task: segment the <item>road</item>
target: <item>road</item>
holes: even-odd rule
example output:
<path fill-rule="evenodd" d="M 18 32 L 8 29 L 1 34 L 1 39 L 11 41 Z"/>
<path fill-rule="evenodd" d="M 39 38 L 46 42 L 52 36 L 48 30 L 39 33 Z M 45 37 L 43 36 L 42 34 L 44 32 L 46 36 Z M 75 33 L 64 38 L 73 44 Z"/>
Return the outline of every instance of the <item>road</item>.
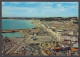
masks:
<path fill-rule="evenodd" d="M 51 29 L 45 27 L 45 25 L 41 24 L 41 22 L 38 23 L 41 25 L 44 29 L 47 30 L 49 33 L 52 33 L 50 34 L 52 36 L 53 39 L 51 40 L 60 41 L 61 40 L 60 37 L 61 36 L 60 33 L 52 31 Z M 56 37 L 54 38 L 54 37 Z M 57 38 L 55 39 L 55 38 Z"/>
<path fill-rule="evenodd" d="M 29 36 L 26 37 L 19 43 L 8 51 L 6 54 L 16 53 L 18 49 L 19 50 L 22 46 L 28 46 L 32 41 L 29 35 L 27 34 Z"/>

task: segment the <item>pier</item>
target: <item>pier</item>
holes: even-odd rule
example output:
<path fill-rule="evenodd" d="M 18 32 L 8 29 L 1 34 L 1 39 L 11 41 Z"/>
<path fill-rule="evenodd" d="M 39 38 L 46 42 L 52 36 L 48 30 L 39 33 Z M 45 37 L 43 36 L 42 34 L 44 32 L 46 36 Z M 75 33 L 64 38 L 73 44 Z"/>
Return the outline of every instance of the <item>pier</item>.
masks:
<path fill-rule="evenodd" d="M 11 29 L 9 30 L 2 30 L 2 33 L 9 33 L 14 32 L 18 32 L 22 30 L 31 30 L 29 29 Z"/>

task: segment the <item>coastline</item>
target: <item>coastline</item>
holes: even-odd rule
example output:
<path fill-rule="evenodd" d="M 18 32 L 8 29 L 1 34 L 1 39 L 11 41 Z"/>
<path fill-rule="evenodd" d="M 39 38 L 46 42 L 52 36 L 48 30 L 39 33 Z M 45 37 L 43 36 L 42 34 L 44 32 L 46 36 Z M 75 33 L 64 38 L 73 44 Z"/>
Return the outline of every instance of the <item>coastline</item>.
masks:
<path fill-rule="evenodd" d="M 40 28 L 41 26 L 39 24 L 40 21 L 38 20 L 32 20 L 32 24 L 33 24 L 37 27 L 35 28 Z"/>
<path fill-rule="evenodd" d="M 29 21 L 31 22 L 31 24 L 35 25 L 35 29 L 36 27 L 39 28 L 40 27 L 39 22 L 41 21 L 37 20 L 31 20 L 32 19 L 28 20 Z M 1 19 L 4 20 L 22 20 L 27 21 L 27 20 L 28 19 Z M 8 30 L 6 29 L 5 29 L 3 30 Z M 30 28 L 29 27 L 29 29 L 30 29 Z"/>

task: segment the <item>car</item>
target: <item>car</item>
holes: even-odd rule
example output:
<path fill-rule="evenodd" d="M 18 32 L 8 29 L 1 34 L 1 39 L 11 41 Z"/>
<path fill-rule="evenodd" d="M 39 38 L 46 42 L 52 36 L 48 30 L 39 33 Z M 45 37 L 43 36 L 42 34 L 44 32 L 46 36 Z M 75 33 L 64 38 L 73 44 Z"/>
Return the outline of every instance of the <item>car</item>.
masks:
<path fill-rule="evenodd" d="M 37 40 L 35 37 L 33 40 Z"/>

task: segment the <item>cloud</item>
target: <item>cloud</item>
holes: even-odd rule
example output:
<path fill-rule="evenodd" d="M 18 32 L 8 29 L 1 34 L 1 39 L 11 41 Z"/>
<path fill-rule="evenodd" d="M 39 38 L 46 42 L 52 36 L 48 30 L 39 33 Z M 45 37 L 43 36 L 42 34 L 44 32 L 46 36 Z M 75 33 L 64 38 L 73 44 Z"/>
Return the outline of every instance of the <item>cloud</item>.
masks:
<path fill-rule="evenodd" d="M 57 7 L 57 9 L 60 11 L 64 12 L 65 10 L 64 6 L 61 5 L 63 4 L 57 4 L 58 9 Z"/>
<path fill-rule="evenodd" d="M 9 3 L 16 4 L 20 4 L 20 2 L 11 2 Z"/>
<path fill-rule="evenodd" d="M 26 4 L 36 4 L 38 2 L 26 2 Z"/>
<path fill-rule="evenodd" d="M 4 8 L 6 12 L 7 10 L 7 14 L 12 12 L 12 14 L 18 12 L 20 15 L 20 13 L 23 14 L 21 13 L 26 14 L 31 13 L 32 14 L 37 12 L 37 9 L 33 8 L 25 7 L 17 7 L 5 6 L 6 7 L 2 7 L 2 11 L 4 12 Z"/>
<path fill-rule="evenodd" d="M 74 4 L 65 4 L 67 3 L 63 4 L 60 2 L 57 3 L 53 2 L 54 3 L 50 2 L 18 2 L 20 3 L 16 2 L 18 3 L 14 2 L 10 2 L 13 4 L 7 5 L 2 6 L 2 15 L 5 16 L 3 15 L 10 16 L 8 15 L 17 16 L 22 16 L 20 15 L 28 17 L 29 16 L 54 16 L 52 17 L 57 16 L 71 16 L 71 14 L 74 15 L 77 15 L 77 10 L 78 12 L 77 8 L 78 10 L 78 5 L 73 3 Z M 28 4 L 32 4 L 33 5 L 28 5 Z M 21 6 L 18 5 L 19 3 L 20 5 Z M 72 13 L 70 14 L 68 13 Z M 17 5 L 14 5 L 15 4 Z M 24 7 L 24 5 L 25 5 L 25 6 Z M 37 5 L 37 6 L 36 7 L 36 5 Z M 4 9 L 5 9 L 5 10 L 4 11 Z"/>
<path fill-rule="evenodd" d="M 5 4 L 5 2 L 2 2 L 2 4 Z"/>
<path fill-rule="evenodd" d="M 74 5 L 79 3 L 77 2 L 55 2 L 56 4 L 60 3 L 61 4 L 73 4 Z"/>
<path fill-rule="evenodd" d="M 60 10 L 64 12 L 65 10 L 65 8 L 63 6 Z"/>
<path fill-rule="evenodd" d="M 53 8 L 50 6 L 45 6 L 45 8 Z"/>
<path fill-rule="evenodd" d="M 58 7 L 61 7 L 63 5 L 61 4 L 57 4 Z"/>
<path fill-rule="evenodd" d="M 78 9 L 78 5 L 73 5 L 69 6 L 66 6 L 73 9 Z"/>
<path fill-rule="evenodd" d="M 4 8 L 2 9 L 11 10 L 32 10 L 30 9 L 35 10 L 35 8 L 23 7 L 16 7 L 6 6 L 1 8 Z"/>
<path fill-rule="evenodd" d="M 32 12 L 32 10 L 29 10 L 27 11 Z"/>
<path fill-rule="evenodd" d="M 51 2 L 40 2 L 40 4 L 44 6 L 47 5 L 53 5 L 53 3 Z"/>

